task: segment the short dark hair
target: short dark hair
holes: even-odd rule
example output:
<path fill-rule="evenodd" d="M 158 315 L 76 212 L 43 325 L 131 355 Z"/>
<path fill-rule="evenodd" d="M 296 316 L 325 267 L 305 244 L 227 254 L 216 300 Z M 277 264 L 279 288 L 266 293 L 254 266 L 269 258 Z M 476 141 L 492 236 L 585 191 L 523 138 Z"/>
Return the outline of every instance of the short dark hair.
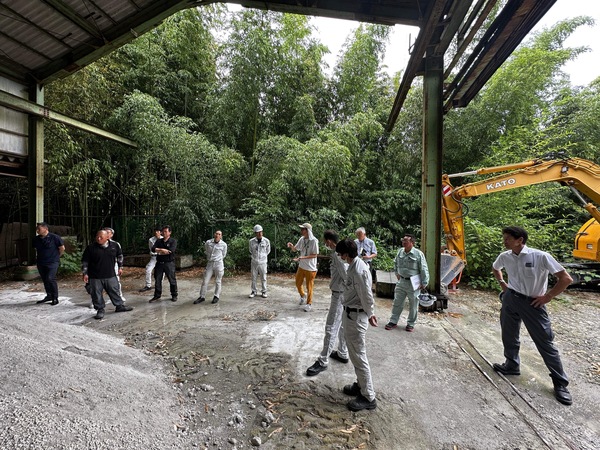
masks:
<path fill-rule="evenodd" d="M 49 227 L 47 223 L 43 221 L 41 222 L 39 222 L 35 225 L 38 226 L 39 226 L 47 228 Z"/>
<path fill-rule="evenodd" d="M 325 231 L 324 232 L 324 237 L 325 241 L 330 240 L 334 243 L 337 244 L 339 241 L 339 237 L 336 231 L 332 230 L 333 229 L 329 229 Z"/>
<path fill-rule="evenodd" d="M 502 234 L 507 234 L 511 236 L 516 239 L 523 238 L 523 244 L 527 244 L 526 243 L 528 239 L 528 234 L 526 230 L 520 227 L 514 226 L 509 226 L 502 229 Z"/>
<path fill-rule="evenodd" d="M 415 243 L 416 239 L 415 235 L 414 234 L 406 233 L 402 235 L 404 236 L 402 237 L 409 237 L 411 241 L 411 242 Z"/>
<path fill-rule="evenodd" d="M 162 228 L 158 226 L 155 226 L 154 229 L 154 231 L 162 231 Z"/>
<path fill-rule="evenodd" d="M 166 229 L 170 232 L 172 232 L 172 229 L 170 225 L 163 225 L 161 229 L 161 231 L 165 229 Z"/>
<path fill-rule="evenodd" d="M 336 248 L 336 252 L 341 255 L 346 254 L 352 258 L 358 257 L 357 246 L 353 239 L 349 239 L 347 238 L 337 243 Z"/>

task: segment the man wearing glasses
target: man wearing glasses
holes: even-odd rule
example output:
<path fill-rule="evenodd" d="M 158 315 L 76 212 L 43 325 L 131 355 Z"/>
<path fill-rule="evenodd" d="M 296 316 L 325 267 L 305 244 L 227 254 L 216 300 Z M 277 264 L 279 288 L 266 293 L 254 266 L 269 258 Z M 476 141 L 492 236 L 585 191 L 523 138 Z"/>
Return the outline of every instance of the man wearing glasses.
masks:
<path fill-rule="evenodd" d="M 429 274 L 427 262 L 423 253 L 414 246 L 415 240 L 415 236 L 411 234 L 406 234 L 402 239 L 402 248 L 399 250 L 394 262 L 394 270 L 398 279 L 394 293 L 394 299 L 391 316 L 389 322 L 385 327 L 386 331 L 397 327 L 397 324 L 404 307 L 405 301 L 408 297 L 409 305 L 409 313 L 405 330 L 409 332 L 414 331 L 414 326 L 417 320 L 418 308 L 418 296 L 421 289 L 425 289 L 429 282 Z"/>

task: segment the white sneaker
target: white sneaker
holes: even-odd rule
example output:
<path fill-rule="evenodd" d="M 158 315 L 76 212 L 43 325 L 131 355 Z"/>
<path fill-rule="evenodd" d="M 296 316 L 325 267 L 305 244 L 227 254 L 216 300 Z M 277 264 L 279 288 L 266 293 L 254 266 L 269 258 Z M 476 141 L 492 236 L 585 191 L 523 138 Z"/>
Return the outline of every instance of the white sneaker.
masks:
<path fill-rule="evenodd" d="M 249 294 L 249 298 L 254 298 L 256 294 L 254 292 L 251 292 L 250 296 Z"/>
<path fill-rule="evenodd" d="M 303 305 L 306 304 L 306 297 L 300 297 L 299 304 L 299 305 Z"/>
<path fill-rule="evenodd" d="M 312 305 L 310 304 L 306 304 L 303 309 L 306 312 L 311 312 L 312 310 Z"/>
<path fill-rule="evenodd" d="M 267 298 L 268 296 L 266 292 L 264 293 L 262 293 L 261 296 L 263 298 Z"/>

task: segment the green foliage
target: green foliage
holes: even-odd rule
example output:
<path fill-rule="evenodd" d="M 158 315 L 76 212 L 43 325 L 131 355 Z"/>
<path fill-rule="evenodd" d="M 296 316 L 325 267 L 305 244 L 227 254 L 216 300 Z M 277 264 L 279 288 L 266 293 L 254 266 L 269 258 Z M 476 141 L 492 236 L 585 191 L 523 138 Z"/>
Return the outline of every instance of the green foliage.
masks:
<path fill-rule="evenodd" d="M 394 263 L 398 250 L 398 248 L 393 247 L 387 244 L 382 241 L 379 245 L 376 241 L 377 251 L 377 257 L 373 259 L 373 268 L 377 270 L 390 271 L 394 271 Z"/>
<path fill-rule="evenodd" d="M 476 288 L 493 288 L 496 282 L 494 278 L 491 274 L 492 264 L 500 252 L 503 251 L 501 226 L 490 226 L 472 218 L 471 220 L 465 220 L 466 251 L 468 263 L 464 271 L 464 276 L 468 281 L 470 285 Z"/>
<path fill-rule="evenodd" d="M 392 79 L 382 74 L 381 61 L 390 29 L 379 25 L 360 25 L 348 39 L 330 79 L 323 72 L 323 56 L 328 50 L 318 41 L 307 17 L 252 10 L 227 15 L 219 6 L 188 9 L 165 20 L 162 25 L 106 58 L 46 88 L 47 105 L 136 140 L 138 148 L 128 148 L 50 122 L 46 128 L 47 202 L 49 214 L 67 218 L 83 237 L 90 237 L 94 228 L 119 218 L 134 216 L 170 223 L 183 251 L 196 251 L 218 224 L 234 224 L 224 237 L 230 248 L 227 270 L 248 267 L 247 243 L 252 225 L 260 222 L 273 238 L 272 270 L 296 270 L 286 243 L 298 241 L 298 223 L 311 221 L 318 236 L 327 228 L 339 229 L 340 236 L 353 236 L 355 228 L 363 225 L 379 247 L 374 267 L 391 270 L 401 233 L 419 234 L 421 217 L 422 130 L 423 86 L 415 79 L 392 133 L 386 136 L 384 126 L 400 75 Z M 586 17 L 565 21 L 539 34 L 513 54 L 467 108 L 449 111 L 444 124 L 444 170 L 450 172 L 523 161 L 554 150 L 598 161 L 600 142 L 600 80 L 587 87 L 572 88 L 561 71 L 564 64 L 588 49 L 563 47 L 575 28 L 593 23 Z M 557 184 L 539 185 L 469 200 L 470 214 L 467 219 L 467 248 L 469 263 L 464 277 L 477 287 L 490 286 L 490 264 L 501 249 L 501 227 L 514 223 L 530 230 L 532 244 L 563 258 L 569 257 L 574 234 L 587 217 L 567 189 Z M 146 242 L 148 230 L 137 228 L 135 242 Z"/>
<path fill-rule="evenodd" d="M 252 10 L 246 10 L 234 15 L 230 23 L 231 33 L 222 47 L 222 77 L 220 86 L 215 86 L 211 106 L 212 112 L 207 134 L 216 142 L 235 148 L 247 159 L 253 158 L 257 142 L 274 135 L 293 135 L 303 141 L 314 133 L 314 108 L 324 109 L 318 104 L 324 96 L 324 76 L 321 69 L 321 62 L 325 48 L 312 37 L 307 17 Z"/>
<path fill-rule="evenodd" d="M 339 62 L 334 72 L 335 108 L 336 115 L 343 119 L 350 118 L 360 112 L 364 112 L 375 106 L 376 93 L 378 86 L 377 81 L 381 62 L 390 31 L 390 27 L 379 25 L 368 25 L 360 24 L 351 39 L 346 42 L 346 49 Z"/>
<path fill-rule="evenodd" d="M 315 137 L 317 125 L 313 105 L 315 103 L 315 99 L 309 95 L 304 95 L 296 99 L 295 111 L 290 126 L 290 133 L 293 138 L 299 141 L 304 142 L 314 137 Z"/>
<path fill-rule="evenodd" d="M 251 260 L 249 250 L 249 240 L 253 236 L 248 233 L 244 234 L 240 234 L 226 240 L 228 247 L 228 255 L 224 262 L 226 269 L 233 270 L 241 270 L 250 271 L 250 264 Z"/>
<path fill-rule="evenodd" d="M 62 274 L 66 274 L 77 273 L 81 272 L 81 260 L 83 253 L 81 245 L 74 240 L 69 238 L 69 244 L 75 250 L 71 252 L 63 254 L 60 260 L 59 273 Z"/>
<path fill-rule="evenodd" d="M 194 122 L 201 124 L 205 121 L 209 93 L 216 81 L 216 59 L 217 47 L 210 29 L 212 25 L 218 23 L 218 11 L 207 7 L 202 12 L 197 8 L 186 9 L 166 19 L 161 26 L 143 35 L 132 43 L 117 51 L 114 56 L 115 64 L 119 72 L 121 83 L 129 92 L 137 90 L 159 99 L 161 105 L 169 115 L 189 117 Z"/>

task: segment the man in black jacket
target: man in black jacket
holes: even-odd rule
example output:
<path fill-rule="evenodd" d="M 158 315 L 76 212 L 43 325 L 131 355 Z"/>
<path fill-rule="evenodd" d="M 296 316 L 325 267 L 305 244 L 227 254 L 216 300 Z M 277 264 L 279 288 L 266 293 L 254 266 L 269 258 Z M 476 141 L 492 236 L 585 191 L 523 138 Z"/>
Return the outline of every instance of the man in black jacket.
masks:
<path fill-rule="evenodd" d="M 37 303 L 51 302 L 52 306 L 58 304 L 58 287 L 56 279 L 56 275 L 60 264 L 60 258 L 63 254 L 65 250 L 64 242 L 60 236 L 49 232 L 49 228 L 46 222 L 37 223 L 36 231 L 37 235 L 33 239 L 33 246 L 36 250 L 37 256 L 37 265 L 38 271 L 43 281 L 45 290 L 47 294 L 45 298 L 36 302 Z"/>
<path fill-rule="evenodd" d="M 155 269 L 155 290 L 153 298 L 148 302 L 152 303 L 160 300 L 162 293 L 162 288 L 163 274 L 168 278 L 170 286 L 171 301 L 176 302 L 178 298 L 178 290 L 175 271 L 175 255 L 177 244 L 176 240 L 171 237 L 171 228 L 168 224 L 162 227 L 163 238 L 156 241 L 151 250 L 153 252 L 157 254 L 157 263 Z"/>
<path fill-rule="evenodd" d="M 112 302 L 116 307 L 115 312 L 125 312 L 130 311 L 134 308 L 125 306 L 119 292 L 119 283 L 115 269 L 115 262 L 118 267 L 118 275 L 122 275 L 123 257 L 121 247 L 113 241 L 109 241 L 109 233 L 105 230 L 101 230 L 96 233 L 95 242 L 90 244 L 85 250 L 82 257 L 82 265 L 83 281 L 89 284 L 90 293 L 94 307 L 97 311 L 94 319 L 103 319 L 105 312 L 105 303 L 101 292 L 105 289 Z"/>

